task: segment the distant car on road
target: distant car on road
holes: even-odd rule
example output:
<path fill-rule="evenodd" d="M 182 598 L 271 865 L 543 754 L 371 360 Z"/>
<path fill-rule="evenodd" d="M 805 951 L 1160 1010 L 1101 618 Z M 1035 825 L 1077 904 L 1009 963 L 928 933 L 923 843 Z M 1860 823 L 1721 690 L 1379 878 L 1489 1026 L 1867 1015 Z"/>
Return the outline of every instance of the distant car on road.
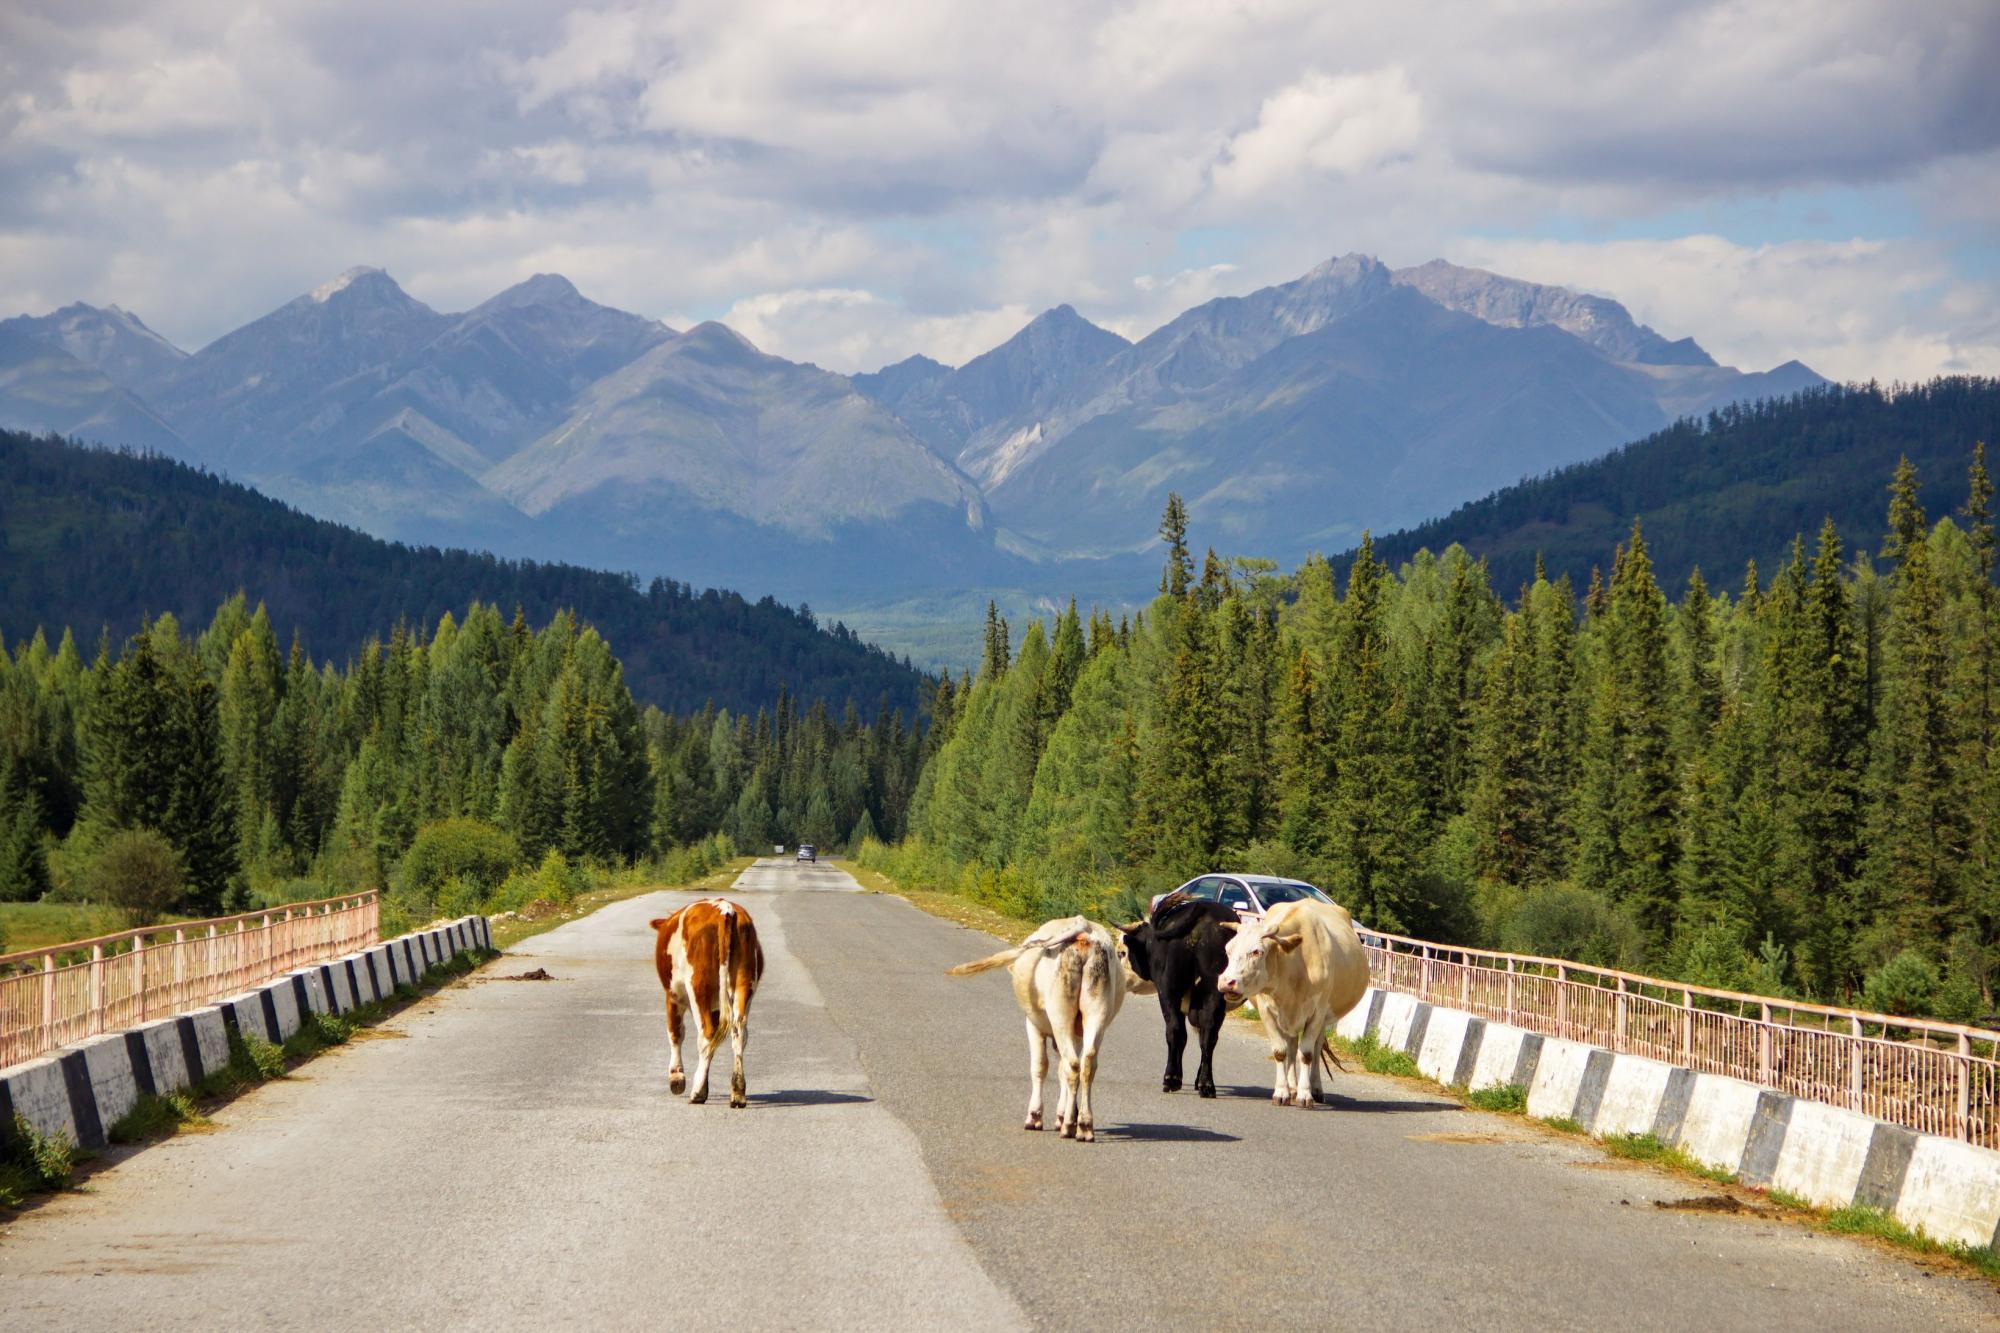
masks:
<path fill-rule="evenodd" d="M 808 844 L 801 844 L 798 848 L 796 856 L 797 861 L 804 862 L 816 862 L 816 849 L 814 845 Z"/>
<path fill-rule="evenodd" d="M 1175 891 L 1208 901 L 1218 901 L 1234 909 L 1241 918 L 1261 916 L 1267 909 L 1280 903 L 1308 898 L 1331 903 L 1331 899 L 1319 889 L 1307 882 L 1270 876 L 1232 873 L 1213 873 L 1190 880 Z M 1149 901 L 1148 917 L 1167 894 L 1158 894 Z"/>

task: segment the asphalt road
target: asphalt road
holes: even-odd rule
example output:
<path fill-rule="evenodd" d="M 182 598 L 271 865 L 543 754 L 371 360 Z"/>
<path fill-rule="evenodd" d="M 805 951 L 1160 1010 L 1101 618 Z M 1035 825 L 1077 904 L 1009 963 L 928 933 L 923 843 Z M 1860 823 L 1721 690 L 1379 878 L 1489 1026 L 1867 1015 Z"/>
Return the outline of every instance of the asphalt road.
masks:
<path fill-rule="evenodd" d="M 768 959 L 746 1061 L 752 1107 L 692 1106 L 665 1093 L 664 1020 L 645 921 L 687 898 L 663 893 L 621 903 L 526 942 L 480 976 L 221 1111 L 217 1128 L 128 1155 L 0 1232 L 0 1306 L 15 1325 L 75 1328 L 357 1325 L 364 1327 L 1034 1327 L 1289 1326 L 1333 1320 L 1369 1328 L 1992 1328 L 2000 1314 L 1995 1291 L 1847 1240 L 1781 1224 L 1655 1208 L 1702 1193 L 1697 1184 L 1606 1161 L 1598 1152 L 1365 1075 L 1332 1076 L 1335 1109 L 1273 1108 L 1261 1040 L 1232 1031 L 1217 1053 L 1220 1100 L 1157 1091 L 1163 1051 L 1155 1002 L 1135 996 L 1110 1032 L 1098 1088 L 1099 1143 L 1024 1133 L 1026 1045 L 1003 973 L 952 981 L 943 969 L 997 948 L 992 939 L 855 888 L 837 868 L 761 861 L 732 893 L 755 917 Z M 556 981 L 499 980 L 539 965 Z"/>

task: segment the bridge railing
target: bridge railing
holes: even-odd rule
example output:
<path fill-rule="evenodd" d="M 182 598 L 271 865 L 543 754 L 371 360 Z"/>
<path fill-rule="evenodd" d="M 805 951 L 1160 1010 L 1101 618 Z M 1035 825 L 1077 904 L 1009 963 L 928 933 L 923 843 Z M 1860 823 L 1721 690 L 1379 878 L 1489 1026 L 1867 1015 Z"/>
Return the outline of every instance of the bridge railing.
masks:
<path fill-rule="evenodd" d="M 189 1010 L 254 987 L 290 970 L 346 955 L 379 942 L 380 906 L 372 892 L 288 905 L 252 913 L 142 928 L 41 949 L 0 955 L 0 1068 L 86 1038 Z"/>
<path fill-rule="evenodd" d="M 1561 960 L 1444 945 L 1361 929 L 1375 984 L 1526 1030 L 1760 1084 L 1795 1096 L 1850 1109 L 1925 1132 L 2000 1149 L 2000 1031 L 1725 991 Z"/>

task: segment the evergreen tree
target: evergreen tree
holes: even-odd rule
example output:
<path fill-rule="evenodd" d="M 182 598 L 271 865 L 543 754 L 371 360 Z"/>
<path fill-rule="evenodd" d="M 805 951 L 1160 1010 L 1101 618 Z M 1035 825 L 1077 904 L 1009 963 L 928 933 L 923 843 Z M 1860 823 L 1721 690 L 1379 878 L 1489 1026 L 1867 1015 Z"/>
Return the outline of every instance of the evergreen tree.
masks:
<path fill-rule="evenodd" d="M 1168 557 L 1162 573 L 1159 592 L 1179 600 L 1186 595 L 1193 577 L 1192 561 L 1186 541 L 1188 520 L 1185 506 L 1177 491 L 1169 494 L 1159 530 L 1159 535 L 1168 548 Z"/>
<path fill-rule="evenodd" d="M 1375 560 L 1371 538 L 1365 532 L 1348 580 L 1340 661 L 1344 679 L 1335 749 L 1335 778 L 1329 812 L 1332 894 L 1367 924 L 1393 931 L 1406 924 L 1402 913 L 1414 899 L 1416 796 L 1409 781 L 1408 755 L 1403 745 L 1404 709 L 1393 687 L 1383 624 L 1382 595 L 1386 572 Z"/>

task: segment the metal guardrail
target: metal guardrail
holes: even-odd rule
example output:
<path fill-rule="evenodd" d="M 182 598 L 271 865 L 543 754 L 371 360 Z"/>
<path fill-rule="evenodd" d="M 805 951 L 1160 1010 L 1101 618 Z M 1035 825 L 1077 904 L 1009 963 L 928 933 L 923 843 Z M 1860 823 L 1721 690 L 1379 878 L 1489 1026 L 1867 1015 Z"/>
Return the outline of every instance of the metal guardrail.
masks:
<path fill-rule="evenodd" d="M 1376 985 L 1531 1031 L 1760 1084 L 1797 1097 L 1854 1110 L 1922 1132 L 2000 1149 L 2000 1031 L 1731 992 L 1552 959 L 1449 946 L 1358 928 Z"/>
<path fill-rule="evenodd" d="M 252 988 L 287 971 L 345 955 L 379 942 L 379 896 L 371 892 L 278 907 L 258 912 L 137 929 L 36 950 L 0 955 L 0 1068 L 86 1038 L 185 1011 Z"/>

